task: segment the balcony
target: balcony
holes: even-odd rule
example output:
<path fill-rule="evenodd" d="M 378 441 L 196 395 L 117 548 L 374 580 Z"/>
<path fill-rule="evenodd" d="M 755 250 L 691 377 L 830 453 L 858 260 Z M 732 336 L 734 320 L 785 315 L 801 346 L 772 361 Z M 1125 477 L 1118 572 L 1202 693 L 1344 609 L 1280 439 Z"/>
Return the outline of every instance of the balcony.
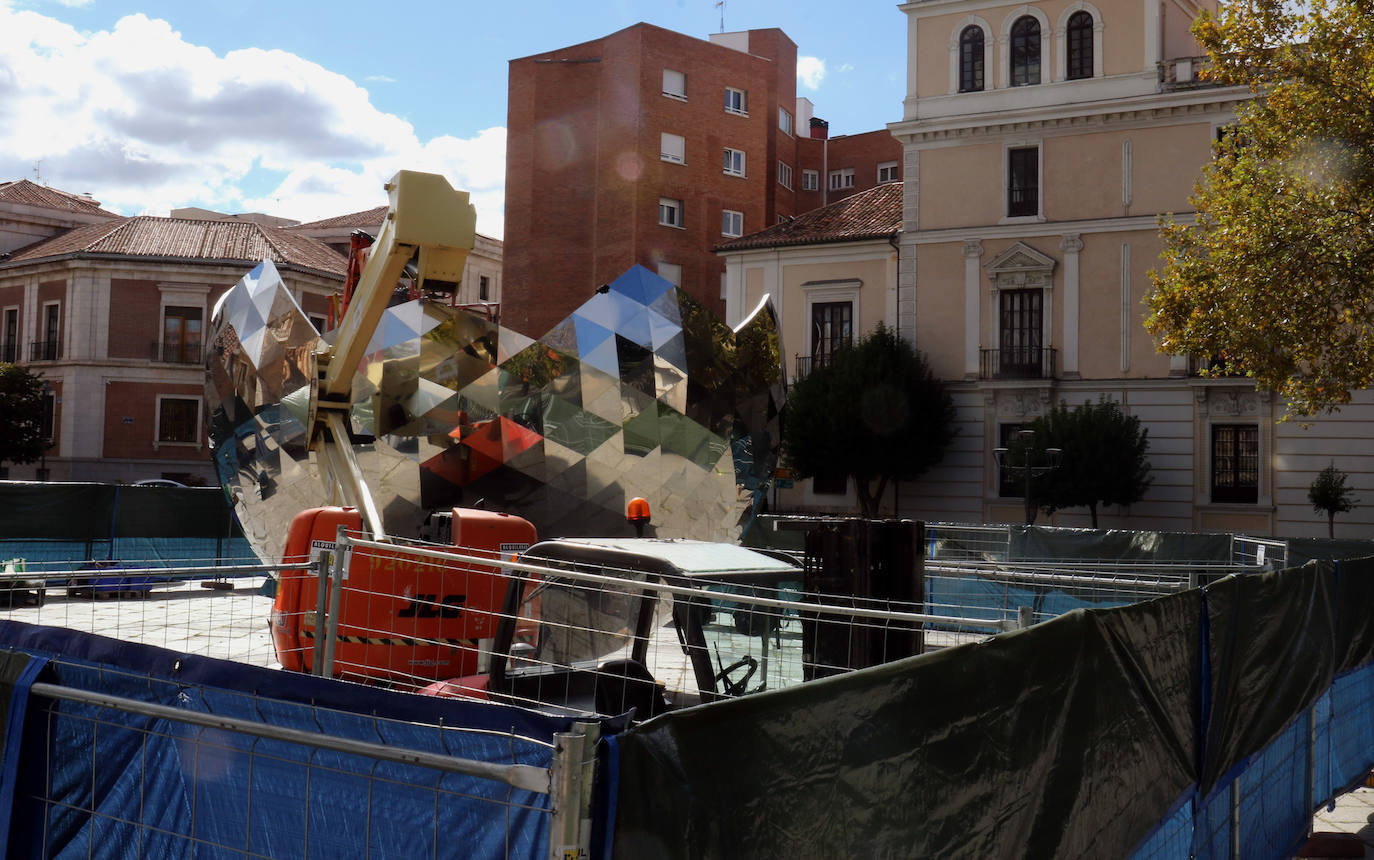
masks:
<path fill-rule="evenodd" d="M 1217 357 L 1203 357 L 1191 356 L 1189 360 L 1189 376 L 1202 376 L 1205 372 L 1208 376 L 1217 377 L 1242 378 L 1246 376 L 1244 372 L 1237 370 L 1227 370 L 1224 359 Z"/>
<path fill-rule="evenodd" d="M 1164 92 L 1220 86 L 1215 82 L 1201 79 L 1201 72 L 1212 64 L 1208 56 L 1195 56 L 1170 59 L 1156 63 L 1159 89 Z"/>
<path fill-rule="evenodd" d="M 17 363 L 21 358 L 19 344 L 15 343 L 0 344 L 0 362 L 7 363 Z"/>
<path fill-rule="evenodd" d="M 153 341 L 150 346 L 150 360 L 156 362 L 179 364 L 200 364 L 202 360 L 202 349 L 200 343 L 186 342 L 175 342 Z"/>
<path fill-rule="evenodd" d="M 833 354 L 822 354 L 814 356 L 796 356 L 796 371 L 792 382 L 798 381 L 806 376 L 814 369 L 827 367 L 833 358 Z"/>
<path fill-rule="evenodd" d="M 61 358 L 61 340 L 31 342 L 30 361 L 54 361 Z"/>
<path fill-rule="evenodd" d="M 1056 350 L 1052 348 L 1030 347 L 1005 349 L 980 349 L 980 379 L 1053 379 L 1056 373 Z"/>

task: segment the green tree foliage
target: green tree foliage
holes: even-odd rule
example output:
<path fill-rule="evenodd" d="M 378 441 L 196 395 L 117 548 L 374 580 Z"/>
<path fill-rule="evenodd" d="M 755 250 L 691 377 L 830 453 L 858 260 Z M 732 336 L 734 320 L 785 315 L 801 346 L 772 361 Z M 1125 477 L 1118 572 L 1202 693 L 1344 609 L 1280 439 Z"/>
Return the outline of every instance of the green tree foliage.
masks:
<path fill-rule="evenodd" d="M 1353 489 L 1346 486 L 1347 474 L 1336 468 L 1333 462 L 1320 472 L 1309 487 L 1308 499 L 1313 505 L 1314 512 L 1327 514 L 1328 521 L 1328 537 L 1334 537 L 1334 518 L 1337 513 L 1349 512 L 1360 500 L 1353 496 Z"/>
<path fill-rule="evenodd" d="M 862 516 L 874 517 L 889 481 L 915 478 L 941 460 L 952 435 L 953 403 L 941 382 L 934 377 L 923 355 L 893 331 L 881 325 L 855 345 L 838 350 L 828 365 L 815 368 L 789 391 L 783 425 L 784 456 L 801 478 L 840 471 L 854 480 Z"/>
<path fill-rule="evenodd" d="M 1034 433 L 1033 449 L 1062 448 L 1062 462 L 1058 468 L 1033 479 L 1031 489 L 1033 506 L 1051 513 L 1059 509 L 1085 506 L 1089 509 L 1093 529 L 1098 527 L 1098 505 L 1129 505 L 1140 500 L 1151 483 L 1151 467 L 1147 459 L 1148 429 L 1141 429 L 1139 418 L 1126 415 L 1117 403 L 1104 397 L 1096 403 L 1085 401 L 1082 405 L 1071 408 L 1064 402 L 1028 426 Z M 1014 450 L 1008 453 L 1016 463 L 1025 455 Z"/>
<path fill-rule="evenodd" d="M 47 449 L 49 443 L 42 435 L 43 398 L 42 381 L 40 376 L 17 364 L 0 363 L 0 463 L 30 463 L 39 459 Z"/>
<path fill-rule="evenodd" d="M 1241 372 L 1289 398 L 1289 414 L 1309 415 L 1348 403 L 1351 391 L 1374 383 L 1374 73 L 1374 17 L 1366 0 L 1246 0 L 1226 3 L 1215 17 L 1203 13 L 1192 29 L 1211 59 L 1208 74 L 1216 83 L 1248 86 L 1255 98 L 1237 109 L 1238 122 L 1222 137 L 1191 198 L 1197 213 L 1195 227 L 1165 218 L 1163 268 L 1155 274 L 1147 326 L 1164 352 L 1224 359 L 1223 372 Z"/>

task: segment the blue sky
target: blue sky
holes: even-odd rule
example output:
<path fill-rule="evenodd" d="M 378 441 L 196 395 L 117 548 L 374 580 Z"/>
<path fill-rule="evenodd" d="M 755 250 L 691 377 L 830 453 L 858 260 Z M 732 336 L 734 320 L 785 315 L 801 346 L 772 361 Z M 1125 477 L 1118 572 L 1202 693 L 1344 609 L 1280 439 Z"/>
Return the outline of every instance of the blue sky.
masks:
<path fill-rule="evenodd" d="M 470 0 L 306 3 L 295 0 L 144 0 L 0 0 L 0 180 L 30 178 L 67 191 L 90 192 L 108 208 L 126 214 L 166 214 L 172 207 L 197 206 L 231 212 L 257 211 L 308 221 L 383 204 L 382 181 L 400 167 L 436 171 L 472 193 L 481 232 L 500 237 L 508 60 L 591 39 L 642 21 L 703 38 L 720 29 L 721 10 L 713 0 L 627 0 L 476 2 Z M 836 135 L 871 130 L 900 118 L 905 72 L 905 17 L 892 1 L 868 0 L 841 4 L 819 0 L 727 0 L 724 10 L 726 31 L 780 26 L 796 43 L 807 78 L 797 86 Z"/>

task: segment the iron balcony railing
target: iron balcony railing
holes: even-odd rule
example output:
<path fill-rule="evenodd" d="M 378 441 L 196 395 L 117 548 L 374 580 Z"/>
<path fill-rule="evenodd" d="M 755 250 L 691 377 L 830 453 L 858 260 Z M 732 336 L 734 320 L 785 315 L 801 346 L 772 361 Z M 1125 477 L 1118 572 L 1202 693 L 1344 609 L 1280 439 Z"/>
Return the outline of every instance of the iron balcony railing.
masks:
<path fill-rule="evenodd" d="M 30 361 L 54 361 L 61 358 L 61 340 L 52 340 L 50 341 L 36 341 L 31 343 Z"/>
<path fill-rule="evenodd" d="M 0 362 L 9 363 L 17 363 L 20 359 L 19 343 L 7 343 L 5 344 L 0 344 Z"/>
<path fill-rule="evenodd" d="M 1035 216 L 1039 213 L 1038 198 L 1038 186 L 1027 186 L 1023 187 L 1010 187 L 1008 195 L 1008 216 L 1012 217 L 1029 216 Z"/>
<path fill-rule="evenodd" d="M 1032 347 L 1017 347 L 1006 349 L 980 349 L 980 378 L 989 379 L 1050 379 L 1055 377 L 1056 369 L 1056 350 L 1052 348 Z"/>
<path fill-rule="evenodd" d="M 813 356 L 796 355 L 796 372 L 794 382 L 807 376 L 812 370 L 827 367 L 833 361 L 833 354 L 821 354 Z"/>
<path fill-rule="evenodd" d="M 184 364 L 199 364 L 202 360 L 202 348 L 199 342 L 177 342 L 153 341 L 150 346 L 150 360 L 157 362 Z"/>
<path fill-rule="evenodd" d="M 1194 356 L 1189 358 L 1189 372 L 1191 376 L 1198 376 L 1206 372 L 1209 376 L 1244 377 L 1245 373 L 1241 371 L 1227 368 L 1225 360 L 1219 357 L 1200 357 Z"/>

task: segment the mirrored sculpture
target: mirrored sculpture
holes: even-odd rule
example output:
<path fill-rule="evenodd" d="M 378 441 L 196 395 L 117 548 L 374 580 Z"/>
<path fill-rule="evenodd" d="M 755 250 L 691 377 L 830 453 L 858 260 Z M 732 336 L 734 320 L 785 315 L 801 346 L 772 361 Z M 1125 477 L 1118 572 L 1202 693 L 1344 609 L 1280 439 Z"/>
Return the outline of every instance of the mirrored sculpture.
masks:
<path fill-rule="evenodd" d="M 734 541 L 764 499 L 776 461 L 782 377 L 775 317 L 766 303 L 734 331 L 672 284 L 638 265 L 595 293 L 567 319 L 535 341 L 477 314 L 422 299 L 388 307 L 353 378 L 350 445 L 389 533 L 413 538 L 429 511 L 471 505 L 516 514 L 533 521 L 541 537 L 630 534 L 624 513 L 629 498 L 645 497 L 652 507 L 652 532 L 659 536 Z M 340 501 L 328 498 L 305 436 L 316 352 L 322 341 L 269 262 L 263 262 L 222 297 L 212 314 L 207 361 L 207 416 L 216 467 L 251 542 L 267 557 L 279 556 L 290 518 L 299 510 Z"/>

